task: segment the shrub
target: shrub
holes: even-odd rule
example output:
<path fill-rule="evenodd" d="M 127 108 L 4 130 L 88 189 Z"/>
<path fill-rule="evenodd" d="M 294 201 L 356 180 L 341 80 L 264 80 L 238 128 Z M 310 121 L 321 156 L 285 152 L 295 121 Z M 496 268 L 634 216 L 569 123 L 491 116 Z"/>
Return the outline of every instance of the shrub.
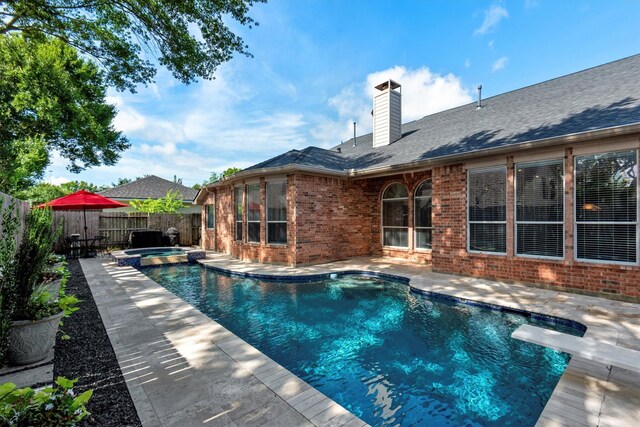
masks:
<path fill-rule="evenodd" d="M 15 307 L 12 320 L 40 320 L 31 316 L 35 309 L 29 303 L 38 303 L 37 310 L 41 310 L 42 298 L 33 299 L 33 295 L 40 283 L 42 274 L 48 262 L 54 243 L 60 232 L 60 228 L 52 233 L 52 211 L 48 209 L 33 209 L 26 215 L 24 233 L 15 258 L 16 265 L 15 272 Z"/>
<path fill-rule="evenodd" d="M 2 238 L 0 238 L 0 367 L 5 358 L 8 342 L 8 337 L 9 329 L 15 305 L 15 276 L 16 264 L 15 260 L 16 244 L 16 239 L 20 223 L 19 214 L 15 200 L 2 210 L 2 217 L 1 224 Z M 3 206 L 3 199 L 0 197 L 0 206 Z"/>
<path fill-rule="evenodd" d="M 92 396 L 93 391 L 89 390 L 75 397 L 73 387 L 77 380 L 69 380 L 63 377 L 58 377 L 54 385 L 37 391 L 27 387 L 19 389 L 13 383 L 7 383 L 0 385 L 0 425 L 17 426 L 74 426 L 88 415 L 85 405 Z"/>

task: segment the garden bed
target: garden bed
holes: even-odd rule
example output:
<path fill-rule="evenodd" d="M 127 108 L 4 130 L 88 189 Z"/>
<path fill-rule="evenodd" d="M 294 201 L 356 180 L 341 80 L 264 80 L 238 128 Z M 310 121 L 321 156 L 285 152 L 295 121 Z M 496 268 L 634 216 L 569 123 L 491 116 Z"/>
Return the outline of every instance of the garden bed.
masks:
<path fill-rule="evenodd" d="M 71 274 L 66 290 L 68 294 L 74 294 L 82 301 L 77 305 L 80 309 L 64 320 L 63 331 L 71 337 L 67 340 L 62 340 L 59 333 L 56 343 L 54 365 L 54 377 L 63 376 L 70 379 L 77 378 L 76 392 L 81 393 L 86 390 L 94 389 L 93 396 L 86 406 L 91 415 L 84 420 L 82 425 L 117 426 L 142 426 L 137 413 L 96 305 L 78 260 L 70 260 L 68 267 Z"/>

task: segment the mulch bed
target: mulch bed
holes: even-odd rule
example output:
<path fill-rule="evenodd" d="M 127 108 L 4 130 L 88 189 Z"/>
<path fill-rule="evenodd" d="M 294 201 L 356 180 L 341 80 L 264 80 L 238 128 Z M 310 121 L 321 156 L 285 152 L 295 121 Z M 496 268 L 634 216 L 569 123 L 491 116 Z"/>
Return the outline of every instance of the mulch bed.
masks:
<path fill-rule="evenodd" d="M 71 379 L 78 378 L 76 389 L 78 394 L 88 389 L 94 389 L 94 394 L 86 406 L 91 415 L 84 420 L 82 426 L 142 426 L 137 413 L 96 305 L 78 260 L 69 260 L 68 268 L 72 274 L 67 285 L 67 293 L 76 295 L 82 302 L 78 305 L 80 309 L 64 320 L 63 329 L 70 339 L 61 341 L 59 333 L 56 342 L 54 364 L 54 378 L 61 376 Z"/>

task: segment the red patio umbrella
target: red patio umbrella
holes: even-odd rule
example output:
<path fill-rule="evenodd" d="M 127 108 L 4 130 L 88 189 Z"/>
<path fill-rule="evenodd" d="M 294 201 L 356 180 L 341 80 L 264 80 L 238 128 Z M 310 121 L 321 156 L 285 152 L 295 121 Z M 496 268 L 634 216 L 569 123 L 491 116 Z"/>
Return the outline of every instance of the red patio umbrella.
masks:
<path fill-rule="evenodd" d="M 76 192 L 50 201 L 37 206 L 39 208 L 49 207 L 55 210 L 83 210 L 84 216 L 84 229 L 85 239 L 87 239 L 86 210 L 96 210 L 123 207 L 127 207 L 128 205 L 85 190 L 80 190 Z"/>

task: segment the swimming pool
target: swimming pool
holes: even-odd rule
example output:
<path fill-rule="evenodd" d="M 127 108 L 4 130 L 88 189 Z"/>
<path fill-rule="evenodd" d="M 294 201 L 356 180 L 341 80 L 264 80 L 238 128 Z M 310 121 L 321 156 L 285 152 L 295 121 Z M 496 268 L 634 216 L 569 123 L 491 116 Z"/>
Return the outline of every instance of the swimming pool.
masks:
<path fill-rule="evenodd" d="M 142 269 L 145 274 L 239 336 L 365 421 L 373 425 L 489 426 L 534 425 L 568 362 L 568 355 L 510 338 L 511 333 L 525 322 L 579 335 L 583 332 L 568 326 L 552 324 L 520 315 L 421 296 L 411 292 L 405 284 L 368 277 L 352 276 L 298 283 L 281 283 L 226 276 L 196 265 L 177 266 Z"/>

